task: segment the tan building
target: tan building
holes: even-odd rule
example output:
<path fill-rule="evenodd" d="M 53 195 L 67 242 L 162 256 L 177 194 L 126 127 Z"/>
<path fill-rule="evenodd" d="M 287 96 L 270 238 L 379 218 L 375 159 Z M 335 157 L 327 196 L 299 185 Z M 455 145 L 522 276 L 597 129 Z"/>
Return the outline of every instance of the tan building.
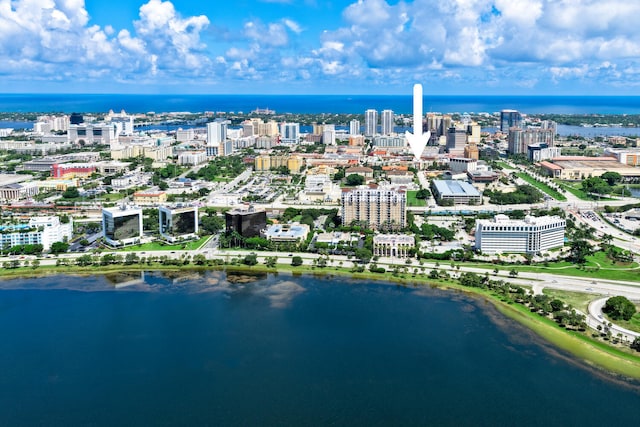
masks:
<path fill-rule="evenodd" d="M 254 159 L 254 170 L 261 172 L 279 168 L 283 166 L 287 167 L 288 171 L 291 173 L 299 173 L 302 168 L 304 160 L 298 156 L 271 156 L 264 155 L 258 156 Z"/>
<path fill-rule="evenodd" d="M 373 177 L 373 169 L 368 167 L 353 166 L 345 170 L 345 177 L 356 174 L 362 176 L 366 179 L 372 179 Z"/>
<path fill-rule="evenodd" d="M 404 228 L 406 225 L 406 192 L 402 190 L 379 189 L 376 185 L 368 188 L 348 189 L 343 189 L 341 200 L 342 204 L 341 210 L 342 220 L 342 225 L 346 226 L 351 225 L 354 221 L 363 224 L 372 229 L 379 229 L 383 228 L 396 229 Z"/>
<path fill-rule="evenodd" d="M 634 180 L 640 178 L 640 168 L 632 167 L 618 162 L 615 158 L 609 157 L 591 157 L 567 156 L 554 158 L 549 161 L 540 162 L 540 165 L 549 176 L 565 180 L 582 180 L 589 177 L 598 177 L 606 172 L 610 171 L 619 173 L 625 180 Z"/>
<path fill-rule="evenodd" d="M 474 143 L 466 146 L 465 145 L 464 152 L 464 157 L 476 160 L 476 161 L 479 160 L 479 150 L 476 144 Z"/>
<path fill-rule="evenodd" d="M 135 204 L 140 205 L 156 205 L 164 203 L 167 201 L 167 193 L 163 191 L 158 192 L 137 192 L 133 194 L 133 200 Z"/>

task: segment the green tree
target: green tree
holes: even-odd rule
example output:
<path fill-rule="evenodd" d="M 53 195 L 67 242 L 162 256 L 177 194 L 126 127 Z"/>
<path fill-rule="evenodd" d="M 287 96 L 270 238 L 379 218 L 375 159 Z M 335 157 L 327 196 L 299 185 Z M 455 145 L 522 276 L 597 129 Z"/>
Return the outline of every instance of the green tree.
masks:
<path fill-rule="evenodd" d="M 351 186 L 356 186 L 361 185 L 363 184 L 365 180 L 364 176 L 357 174 L 350 174 L 346 179 L 346 185 Z"/>
<path fill-rule="evenodd" d="M 608 171 L 604 173 L 599 177 L 606 181 L 609 186 L 613 186 L 622 180 L 622 176 L 620 173 L 612 171 Z"/>
<path fill-rule="evenodd" d="M 605 304 L 602 311 L 615 320 L 623 319 L 627 321 L 631 319 L 636 312 L 636 308 L 634 304 L 627 299 L 626 297 L 622 296 L 616 296 L 608 299 Z"/>
<path fill-rule="evenodd" d="M 303 261 L 301 257 L 296 255 L 292 257 L 291 264 L 293 266 L 301 266 L 303 263 Z"/>
<path fill-rule="evenodd" d="M 603 179 L 599 177 L 591 177 L 583 180 L 581 184 L 582 190 L 588 193 L 594 193 L 600 195 L 607 194 L 611 192 L 611 188 L 607 182 Z"/>
<path fill-rule="evenodd" d="M 50 253 L 55 254 L 66 253 L 69 247 L 69 244 L 65 242 L 55 242 L 51 245 L 50 252 Z"/>
<path fill-rule="evenodd" d="M 77 187 L 70 186 L 72 187 L 69 187 L 63 192 L 62 197 L 66 199 L 74 199 L 80 197 L 79 191 L 78 191 Z"/>
<path fill-rule="evenodd" d="M 250 266 L 254 266 L 254 265 L 258 264 L 257 256 L 255 253 L 251 253 L 247 255 L 246 255 L 243 260 L 243 264 Z"/>

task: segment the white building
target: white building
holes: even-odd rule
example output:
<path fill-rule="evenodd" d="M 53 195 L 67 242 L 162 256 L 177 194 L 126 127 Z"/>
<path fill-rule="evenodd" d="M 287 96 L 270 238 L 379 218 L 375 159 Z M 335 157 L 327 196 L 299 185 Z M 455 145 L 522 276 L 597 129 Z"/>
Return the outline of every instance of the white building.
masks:
<path fill-rule="evenodd" d="M 74 143 L 79 143 L 83 142 L 86 144 L 110 144 L 113 142 L 117 141 L 116 129 L 116 125 L 102 123 L 100 124 L 84 123 L 86 124 L 70 125 L 68 131 L 68 141 Z"/>
<path fill-rule="evenodd" d="M 349 126 L 349 134 L 352 135 L 360 135 L 360 121 L 358 120 L 351 120 Z"/>
<path fill-rule="evenodd" d="M 322 143 L 325 145 L 336 145 L 336 135 L 335 126 L 332 124 L 325 124 L 323 127 L 322 139 Z"/>
<path fill-rule="evenodd" d="M 103 236 L 106 242 L 112 246 L 122 246 L 124 245 L 138 243 L 143 235 L 143 214 L 142 209 L 135 207 L 130 207 L 123 205 L 123 206 L 112 208 L 104 208 L 102 212 L 102 218 Z"/>
<path fill-rule="evenodd" d="M 364 131 L 365 136 L 373 136 L 377 134 L 377 130 L 378 114 L 377 110 L 373 109 L 368 109 L 365 113 L 365 133 Z"/>
<path fill-rule="evenodd" d="M 392 110 L 383 110 L 381 116 L 381 135 L 390 135 L 394 133 L 394 114 Z"/>
<path fill-rule="evenodd" d="M 54 216 L 48 217 L 32 217 L 27 224 L 0 226 L 0 248 L 5 249 L 13 246 L 41 244 L 44 250 L 50 250 L 52 243 L 72 240 L 73 224 L 71 219 L 66 223 L 61 223 L 59 217 Z"/>
<path fill-rule="evenodd" d="M 300 133 L 299 128 L 299 123 L 282 123 L 280 132 L 281 136 L 281 142 L 284 144 L 299 144 Z"/>
<path fill-rule="evenodd" d="M 536 217 L 527 216 L 524 220 L 511 220 L 508 216 L 500 214 L 495 216 L 493 220 L 477 220 L 475 236 L 476 240 L 475 248 L 484 253 L 523 253 L 534 254 L 563 246 L 565 233 L 566 221 L 558 216 Z"/>
<path fill-rule="evenodd" d="M 373 255 L 376 256 L 389 257 L 408 258 L 410 250 L 415 247 L 415 238 L 413 235 L 391 234 L 375 234 L 373 238 Z"/>
<path fill-rule="evenodd" d="M 178 164 L 183 165 L 198 165 L 203 164 L 207 162 L 207 156 L 205 151 L 183 151 L 178 156 Z"/>

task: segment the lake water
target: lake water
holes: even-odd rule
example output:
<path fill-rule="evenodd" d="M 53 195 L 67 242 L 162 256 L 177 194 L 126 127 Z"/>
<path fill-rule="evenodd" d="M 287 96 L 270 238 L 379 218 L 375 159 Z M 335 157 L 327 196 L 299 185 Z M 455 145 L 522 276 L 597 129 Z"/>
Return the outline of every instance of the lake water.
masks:
<path fill-rule="evenodd" d="M 94 426 L 153 425 L 425 425 L 524 426 L 565 425 L 598 426 L 637 422 L 640 393 L 632 386 L 606 380 L 579 364 L 572 363 L 543 344 L 530 333 L 496 313 L 486 302 L 445 291 L 327 278 L 296 278 L 284 275 L 255 278 L 210 272 L 165 276 L 155 273 L 114 277 L 54 277 L 3 281 L 0 285 L 0 425 Z"/>

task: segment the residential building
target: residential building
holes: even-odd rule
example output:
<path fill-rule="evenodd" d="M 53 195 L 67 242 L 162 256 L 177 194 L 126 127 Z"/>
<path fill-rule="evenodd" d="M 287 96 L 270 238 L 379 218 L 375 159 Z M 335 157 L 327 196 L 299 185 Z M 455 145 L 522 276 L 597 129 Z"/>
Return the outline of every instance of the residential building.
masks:
<path fill-rule="evenodd" d="M 566 226 L 566 221 L 558 216 L 534 217 L 528 216 L 523 220 L 512 220 L 508 216 L 500 214 L 495 216 L 492 220 L 476 220 L 475 245 L 476 249 L 484 253 L 521 253 L 534 254 L 563 246 Z"/>
<path fill-rule="evenodd" d="M 50 250 L 52 243 L 67 241 L 71 240 L 73 231 L 73 222 L 69 216 L 67 222 L 63 224 L 58 216 L 48 216 L 46 217 L 32 217 L 27 223 L 7 225 L 0 226 L 0 249 L 6 249 L 13 246 L 24 245 L 30 245 L 41 244 L 44 250 Z"/>
<path fill-rule="evenodd" d="M 360 121 L 358 120 L 351 120 L 349 126 L 349 134 L 353 136 L 359 136 L 361 133 L 360 125 Z"/>
<path fill-rule="evenodd" d="M 381 135 L 390 135 L 394 133 L 395 124 L 394 119 L 394 114 L 392 110 L 383 110 L 381 116 Z"/>
<path fill-rule="evenodd" d="M 512 110 L 506 109 L 501 111 L 500 116 L 500 131 L 505 134 L 510 132 L 511 128 L 522 128 L 522 115 L 516 110 Z"/>
<path fill-rule="evenodd" d="M 377 134 L 378 124 L 378 114 L 377 110 L 373 109 L 369 109 L 365 111 L 365 130 L 364 135 L 369 137 L 373 136 Z"/>
<path fill-rule="evenodd" d="M 528 145 L 544 144 L 548 147 L 553 147 L 555 135 L 553 130 L 547 129 L 532 128 L 528 129 L 513 128 L 509 130 L 508 141 L 508 152 L 511 154 L 528 154 Z"/>
<path fill-rule="evenodd" d="M 300 136 L 299 123 L 282 123 L 280 132 L 281 136 L 281 142 L 284 144 L 288 144 L 297 145 L 300 140 Z"/>
<path fill-rule="evenodd" d="M 341 200 L 342 204 L 341 208 L 342 224 L 346 226 L 351 225 L 354 221 L 363 224 L 372 229 L 379 229 L 383 228 L 396 229 L 404 228 L 406 225 L 406 192 L 402 190 L 383 189 L 375 186 L 367 188 L 343 189 Z"/>

